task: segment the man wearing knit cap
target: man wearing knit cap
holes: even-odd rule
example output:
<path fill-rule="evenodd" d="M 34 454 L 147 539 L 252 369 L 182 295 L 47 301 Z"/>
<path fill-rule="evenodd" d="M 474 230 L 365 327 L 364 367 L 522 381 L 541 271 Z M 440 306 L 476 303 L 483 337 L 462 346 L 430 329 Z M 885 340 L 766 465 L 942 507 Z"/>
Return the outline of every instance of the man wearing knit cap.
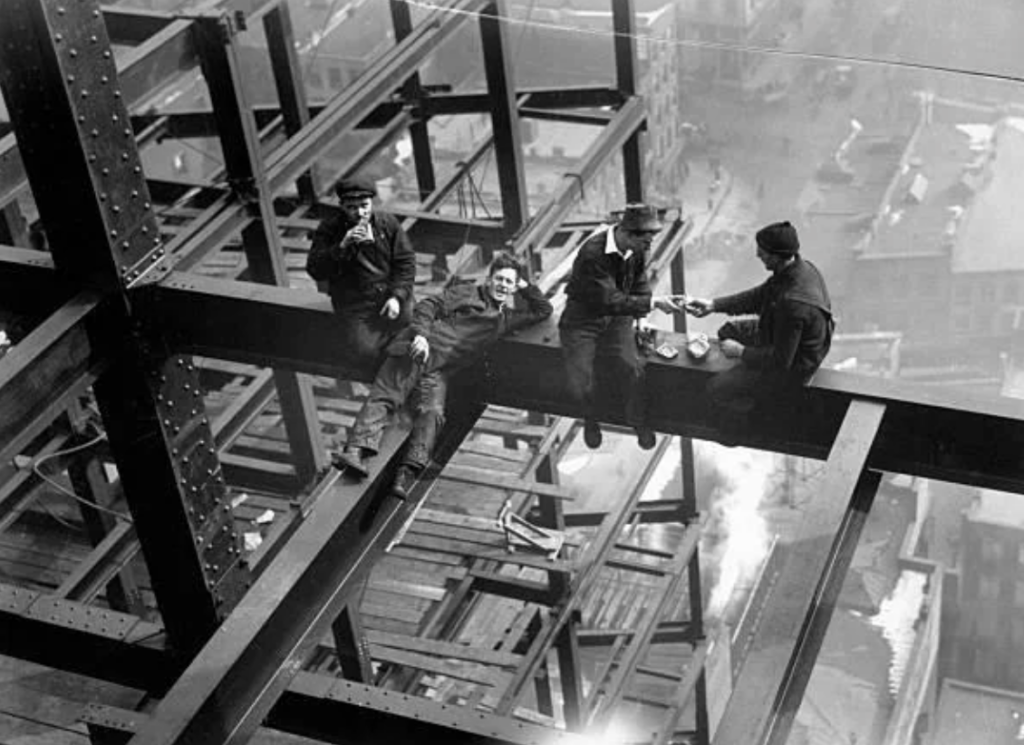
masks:
<path fill-rule="evenodd" d="M 375 370 L 380 357 L 389 340 L 408 323 L 413 305 L 413 285 L 416 269 L 415 253 L 407 236 L 395 216 L 372 208 L 377 192 L 374 182 L 362 177 L 345 177 L 335 185 L 340 209 L 338 214 L 328 217 L 315 231 L 307 261 L 307 272 L 319 283 L 325 283 L 341 325 L 339 343 L 345 347 L 353 367 Z"/>
<path fill-rule="evenodd" d="M 771 403 L 784 401 L 809 381 L 829 351 L 834 325 L 828 291 L 821 273 L 811 262 L 802 258 L 796 229 L 788 222 L 777 222 L 763 228 L 755 234 L 757 256 L 772 276 L 761 285 L 737 294 L 713 299 L 691 298 L 684 308 L 694 316 L 702 317 L 716 311 L 732 316 L 756 314 L 758 318 L 726 322 L 718 332 L 722 352 L 726 357 L 740 359 L 742 364 L 714 376 L 708 386 L 709 395 L 722 416 L 721 426 L 729 440 L 746 424 L 749 415 Z"/>
<path fill-rule="evenodd" d="M 635 428 L 640 448 L 649 449 L 656 445 L 654 432 L 645 425 L 641 384 L 642 370 L 634 336 L 633 319 L 645 316 L 654 308 L 669 313 L 680 312 L 681 308 L 672 296 L 653 296 L 647 279 L 646 254 L 654 237 L 664 228 L 655 208 L 642 204 L 628 204 L 618 223 L 601 229 L 584 242 L 577 253 L 566 289 L 567 302 L 559 323 L 560 337 L 570 397 L 584 410 L 584 443 L 593 450 L 601 446 L 602 436 L 596 413 L 595 359 L 600 365 L 599 369 L 608 379 L 602 396 L 623 399 L 625 421 Z"/>

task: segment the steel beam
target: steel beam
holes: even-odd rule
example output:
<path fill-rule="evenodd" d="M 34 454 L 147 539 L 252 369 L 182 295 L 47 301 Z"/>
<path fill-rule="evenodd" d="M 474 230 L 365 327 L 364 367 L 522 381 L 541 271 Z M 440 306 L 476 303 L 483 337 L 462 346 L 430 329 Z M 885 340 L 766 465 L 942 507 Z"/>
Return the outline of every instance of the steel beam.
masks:
<path fill-rule="evenodd" d="M 241 65 L 234 42 L 236 31 L 232 18 L 220 16 L 211 18 L 204 17 L 196 22 L 196 42 L 215 113 L 228 177 L 235 191 L 247 205 L 254 220 L 241 232 L 250 278 L 261 283 L 287 286 L 289 282 L 272 202 L 262 165 L 259 139 L 248 105 L 241 73 Z M 327 465 L 310 380 L 291 371 L 275 370 L 274 376 L 293 461 L 300 482 L 308 483 Z M 280 17 L 280 12 L 268 17 Z"/>
<path fill-rule="evenodd" d="M 873 493 L 878 477 L 864 475 L 873 449 L 882 444 L 877 440 L 887 408 L 884 403 L 856 399 L 850 403 L 829 456 L 825 474 L 816 492 L 822 496 L 814 509 L 805 513 L 797 538 L 773 590 L 783 600 L 773 605 L 769 596 L 762 625 L 766 639 L 756 640 L 736 684 L 713 742 L 724 745 L 740 742 L 761 742 L 776 715 L 792 716 L 796 713 L 775 709 L 779 703 L 795 704 L 788 692 L 803 694 L 798 680 L 793 678 L 793 666 L 801 662 L 809 666 L 813 657 L 802 657 L 802 643 L 819 644 L 832 610 L 820 604 L 829 597 L 823 593 L 826 587 L 834 589 L 840 584 L 854 547 L 843 536 L 855 537 L 859 521 L 847 521 L 851 505 L 855 510 L 864 506 L 865 492 Z M 779 644 L 779 639 L 794 640 L 793 651 L 787 654 L 790 645 Z M 798 687 L 790 689 L 790 683 L 798 683 Z"/>
<path fill-rule="evenodd" d="M 427 117 L 421 115 L 410 123 L 409 129 L 418 189 L 421 201 L 426 199 L 436 190 L 436 184 L 431 151 Z M 401 0 L 392 0 L 389 4 L 396 41 L 400 41 L 413 32 L 413 25 L 409 4 Z M 408 99 L 417 100 L 423 95 L 419 72 L 414 72 L 403 85 L 403 93 Z"/>
<path fill-rule="evenodd" d="M 834 538 L 802 624 L 773 703 L 767 725 L 759 741 L 765 745 L 783 745 L 787 742 L 826 636 L 831 618 L 835 609 L 881 479 L 881 473 L 864 469 L 858 478 L 840 527 Z M 831 499 L 833 492 L 825 492 Z"/>
<path fill-rule="evenodd" d="M 5 4 L 5 21 L 0 27 L 0 79 L 57 269 L 69 284 L 84 286 L 105 294 L 103 324 L 94 310 L 89 323 L 76 323 L 91 347 L 109 353 L 114 361 L 93 386 L 144 551 L 161 614 L 172 638 L 183 649 L 197 649 L 239 591 L 238 537 L 230 524 L 230 515 L 194 368 L 185 358 L 168 359 L 158 337 L 140 334 L 126 288 L 153 279 L 165 270 L 162 245 L 129 120 L 125 93 L 118 77 L 98 2 L 62 4 L 40 0 L 13 0 Z M 81 367 L 68 363 L 67 371 L 78 374 Z M 48 396 L 25 397 L 30 404 Z M 67 194 L 82 195 L 69 203 Z"/>
<path fill-rule="evenodd" d="M 335 472 L 323 484 L 324 492 L 312 506 L 309 514 L 222 626 L 222 631 L 201 651 L 158 708 L 152 721 L 132 740 L 137 744 L 180 743 L 189 745 L 245 743 L 286 688 L 305 658 L 320 642 L 381 553 L 411 515 L 419 498 L 403 502 L 387 496 L 385 487 L 390 481 L 407 431 L 397 427 L 388 432 L 368 480 L 356 483 L 342 482 Z M 443 466 L 475 422 L 482 409 L 470 395 L 455 403 L 433 454 L 437 469 Z"/>
<path fill-rule="evenodd" d="M 95 293 L 85 292 L 76 296 L 48 318 L 0 359 L 0 462 L 8 462 L 25 447 L 68 406 L 73 399 L 84 392 L 106 366 L 108 358 L 119 350 L 113 339 L 102 339 L 98 346 L 89 330 L 113 321 L 109 306 L 103 306 Z"/>
<path fill-rule="evenodd" d="M 967 395 L 956 391 L 922 388 L 914 384 L 822 369 L 807 390 L 807 405 L 783 423 L 768 422 L 742 435 L 742 445 L 825 460 L 850 400 L 862 397 L 887 403 L 889 410 L 869 464 L 870 468 L 1024 493 L 1024 402 L 1015 399 Z M 324 374 L 346 367 L 345 353 L 329 343 L 333 333 L 331 306 L 323 296 L 251 284 L 174 274 L 159 286 L 142 290 L 151 295 L 153 319 L 172 334 L 176 348 L 210 356 Z M 498 343 L 489 354 L 493 381 L 486 397 L 490 403 L 574 417 L 580 416 L 565 394 L 556 322 L 550 321 Z M 701 439 L 715 438 L 715 423 L 704 390 L 710 375 L 734 365 L 714 348 L 704 361 L 696 362 L 683 355 L 672 361 L 648 359 L 646 382 L 650 395 L 660 406 L 650 414 L 656 430 Z M 609 423 L 626 424 L 611 409 L 600 416 Z M 666 341 L 682 349 L 685 337 L 666 335 Z M 356 379 L 368 380 L 371 371 L 352 371 Z"/>
<path fill-rule="evenodd" d="M 167 649 L 162 626 L 146 622 L 132 615 L 96 607 L 5 584 L 0 584 L 0 647 L 0 654 L 28 660 L 47 666 L 105 680 L 115 681 L 126 686 L 158 693 L 167 690 L 182 667 Z"/>
<path fill-rule="evenodd" d="M 292 136 L 309 122 L 310 115 L 301 68 L 295 46 L 294 34 L 288 2 L 279 2 L 273 10 L 265 15 L 263 21 L 275 84 L 281 106 L 281 114 L 286 135 Z M 297 188 L 300 198 L 307 203 L 314 203 L 318 191 L 315 165 L 297 179 Z"/>
<path fill-rule="evenodd" d="M 544 246 L 551 236 L 585 193 L 585 186 L 645 123 L 645 114 L 642 102 L 635 97 L 626 101 L 609 124 L 601 132 L 581 158 L 579 171 L 565 174 L 560 187 L 554 193 L 551 199 L 531 220 L 527 227 L 515 239 L 514 244 L 517 255 L 525 255 Z"/>
<path fill-rule="evenodd" d="M 638 80 L 636 68 L 636 52 L 635 48 L 636 26 L 633 0 L 616 0 L 612 5 L 617 89 L 627 96 L 635 96 L 638 91 Z M 622 147 L 624 184 L 627 202 L 642 202 L 644 197 L 643 186 L 643 161 L 640 146 L 640 134 L 638 130 L 628 138 Z"/>
<path fill-rule="evenodd" d="M 488 95 L 491 100 L 491 123 L 494 139 L 502 206 L 503 223 L 508 237 L 516 233 L 530 218 L 522 152 L 521 134 L 511 58 L 508 49 L 508 34 L 503 18 L 505 14 L 504 0 L 492 0 L 482 11 L 479 21 Z"/>
<path fill-rule="evenodd" d="M 102 12 L 108 35 L 112 44 L 127 46 L 136 46 L 144 43 L 156 34 L 175 21 L 174 15 L 163 12 L 130 8 L 104 7 Z"/>
<path fill-rule="evenodd" d="M 418 24 L 411 34 L 386 53 L 370 72 L 359 78 L 344 94 L 333 99 L 321 113 L 270 157 L 267 164 L 268 181 L 273 194 L 277 194 L 312 165 L 324 148 L 340 134 L 358 124 L 368 109 L 380 103 L 405 81 L 436 48 L 440 42 L 486 5 L 486 0 L 452 0 L 452 2 L 434 10 Z"/>

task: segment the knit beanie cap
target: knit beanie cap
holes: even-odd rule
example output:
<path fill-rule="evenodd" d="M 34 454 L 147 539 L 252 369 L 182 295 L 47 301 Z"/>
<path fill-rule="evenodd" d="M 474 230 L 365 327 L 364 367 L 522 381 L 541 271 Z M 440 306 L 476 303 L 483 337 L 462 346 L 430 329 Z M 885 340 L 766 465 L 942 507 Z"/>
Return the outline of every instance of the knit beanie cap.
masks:
<path fill-rule="evenodd" d="M 771 223 L 758 231 L 755 236 L 756 244 L 765 252 L 778 255 L 789 256 L 796 255 L 799 251 L 800 245 L 796 230 L 788 221 Z"/>

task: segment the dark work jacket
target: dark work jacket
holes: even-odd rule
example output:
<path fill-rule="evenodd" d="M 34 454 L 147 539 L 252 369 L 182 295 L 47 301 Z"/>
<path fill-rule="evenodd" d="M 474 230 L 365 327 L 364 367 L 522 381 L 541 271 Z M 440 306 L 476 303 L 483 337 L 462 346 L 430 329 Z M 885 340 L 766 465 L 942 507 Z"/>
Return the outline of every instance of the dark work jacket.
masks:
<path fill-rule="evenodd" d="M 566 289 L 568 301 L 562 320 L 563 324 L 575 318 L 589 318 L 607 316 L 644 316 L 650 311 L 651 291 L 647 278 L 646 259 L 642 252 L 635 251 L 627 260 L 620 254 L 605 254 L 607 232 L 602 230 L 586 240 L 578 251 Z"/>
<path fill-rule="evenodd" d="M 315 231 L 307 261 L 307 271 L 315 280 L 326 283 L 335 308 L 370 304 L 377 309 L 393 295 L 404 305 L 411 302 L 416 271 L 416 257 L 410 241 L 396 218 L 384 212 L 374 211 L 370 218 L 374 240 L 352 246 L 342 251 L 340 244 L 345 235 L 355 224 L 347 219 L 343 213 L 327 218 Z"/>
<path fill-rule="evenodd" d="M 484 351 L 505 334 L 546 319 L 552 312 L 552 305 L 535 286 L 529 285 L 515 293 L 513 307 L 500 308 L 491 298 L 485 286 L 473 283 L 463 282 L 448 286 L 440 295 L 423 299 L 415 306 L 412 323 L 387 347 L 390 355 L 407 354 L 411 340 L 417 335 L 425 336 L 430 347 L 426 369 L 453 372 L 471 365 L 478 360 Z"/>
<path fill-rule="evenodd" d="M 745 347 L 742 359 L 747 364 L 771 372 L 787 372 L 805 382 L 815 373 L 829 351 L 834 325 L 828 291 L 821 273 L 812 263 L 797 256 L 795 261 L 773 275 L 765 283 L 747 291 L 714 300 L 715 310 L 731 315 L 758 313 L 758 345 Z"/>

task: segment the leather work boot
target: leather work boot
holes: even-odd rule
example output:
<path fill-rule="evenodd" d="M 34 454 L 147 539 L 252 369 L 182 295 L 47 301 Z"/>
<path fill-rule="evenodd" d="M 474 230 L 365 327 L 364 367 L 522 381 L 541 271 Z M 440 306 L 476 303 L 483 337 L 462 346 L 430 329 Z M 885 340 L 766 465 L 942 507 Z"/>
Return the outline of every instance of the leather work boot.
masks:
<path fill-rule="evenodd" d="M 391 488 L 391 494 L 396 497 L 404 501 L 408 499 L 412 488 L 416 480 L 417 476 L 416 472 L 408 465 L 402 465 L 398 467 L 394 481 Z"/>
<path fill-rule="evenodd" d="M 584 420 L 584 441 L 587 447 L 592 450 L 597 449 L 602 445 L 602 434 L 599 423 L 593 420 Z"/>
<path fill-rule="evenodd" d="M 654 448 L 656 444 L 656 436 L 654 431 L 648 427 L 635 427 L 634 430 L 636 434 L 638 444 L 641 449 L 646 451 Z"/>
<path fill-rule="evenodd" d="M 369 471 L 366 465 L 363 449 L 357 446 L 345 446 L 340 451 L 336 451 L 332 456 L 332 462 L 334 466 L 340 470 L 347 470 L 354 476 L 359 479 L 365 478 L 369 475 Z"/>

